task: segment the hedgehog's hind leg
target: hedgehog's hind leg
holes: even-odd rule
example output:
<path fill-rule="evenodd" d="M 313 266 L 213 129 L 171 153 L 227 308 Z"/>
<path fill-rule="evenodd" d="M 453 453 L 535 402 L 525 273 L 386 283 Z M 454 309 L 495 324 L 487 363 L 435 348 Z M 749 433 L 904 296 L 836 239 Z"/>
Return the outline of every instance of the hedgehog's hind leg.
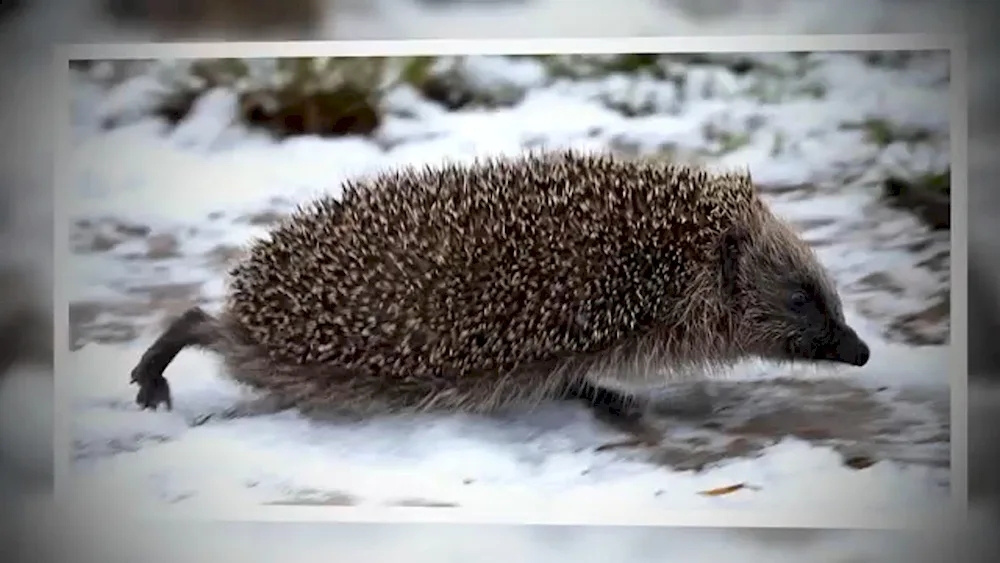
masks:
<path fill-rule="evenodd" d="M 180 351 L 190 346 L 212 349 L 222 340 L 223 336 L 217 320 L 199 307 L 192 307 L 168 325 L 166 329 L 143 354 L 137 365 L 131 372 L 131 382 L 139 386 L 135 401 L 143 410 L 148 409 L 157 410 L 160 404 L 164 404 L 168 410 L 172 410 L 172 401 L 168 383 L 162 374 Z"/>

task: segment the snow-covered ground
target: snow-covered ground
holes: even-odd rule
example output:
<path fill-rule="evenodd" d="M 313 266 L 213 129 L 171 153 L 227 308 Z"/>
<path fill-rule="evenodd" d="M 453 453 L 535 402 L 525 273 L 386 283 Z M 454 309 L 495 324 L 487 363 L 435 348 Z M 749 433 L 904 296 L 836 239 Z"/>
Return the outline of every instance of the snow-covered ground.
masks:
<path fill-rule="evenodd" d="M 878 184 L 890 173 L 938 172 L 949 166 L 947 56 L 921 57 L 902 68 L 871 64 L 854 55 L 815 54 L 804 64 L 787 55 L 759 56 L 782 71 L 775 77 L 736 74 L 723 62 L 689 68 L 684 84 L 623 76 L 554 83 L 531 61 L 479 59 L 480 78 L 526 88 L 526 97 L 510 108 L 448 112 L 404 87 L 390 98 L 390 115 L 372 138 L 293 138 L 279 142 L 234 123 L 232 93 L 210 91 L 176 129 L 141 112 L 148 83 L 142 77 L 106 92 L 79 75 L 73 80 L 72 257 L 62 270 L 72 304 L 67 380 L 72 383 L 72 490 L 98 501 L 112 494 L 143 506 L 167 503 L 206 508 L 252 504 L 449 507 L 553 515 L 562 509 L 571 521 L 655 520 L 667 511 L 726 508 L 771 513 L 827 513 L 841 522 L 869 522 L 939 506 L 948 498 L 948 346 L 948 235 L 929 231 L 911 215 L 878 202 Z M 732 378 L 707 386 L 714 412 L 668 412 L 659 417 L 666 436 L 659 448 L 603 448 L 623 438 L 576 404 L 557 404 L 536 413 L 482 419 L 456 417 L 374 421 L 348 426 L 306 420 L 293 412 L 233 420 L 208 419 L 247 397 L 247 392 L 219 377 L 213 357 L 186 350 L 167 371 L 176 402 L 174 413 L 138 412 L 127 375 L 156 330 L 158 317 L 196 302 L 215 308 L 224 289 L 224 264 L 250 236 L 263 235 L 272 216 L 321 191 L 336 192 L 340 180 L 389 167 L 520 151 L 539 146 L 618 150 L 630 154 L 669 153 L 722 167 L 748 166 L 779 212 L 799 227 L 837 277 L 853 319 L 873 346 L 873 361 L 863 369 L 834 374 L 790 373 L 767 366 L 747 365 Z M 918 129 L 920 140 L 875 144 L 864 124 L 880 119 L 908 138 Z M 647 105 L 653 112 L 629 118 L 619 108 Z M 729 494 L 706 495 L 707 490 L 744 484 Z M 109 116 L 124 125 L 105 131 L 98 125 Z M 667 403 L 685 404 L 685 388 Z"/>

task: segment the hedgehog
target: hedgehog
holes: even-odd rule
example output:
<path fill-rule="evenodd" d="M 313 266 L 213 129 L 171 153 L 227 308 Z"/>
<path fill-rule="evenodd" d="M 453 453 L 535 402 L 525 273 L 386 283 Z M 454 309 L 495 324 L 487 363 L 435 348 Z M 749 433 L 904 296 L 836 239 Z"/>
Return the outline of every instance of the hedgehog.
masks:
<path fill-rule="evenodd" d="M 583 398 L 598 408 L 622 415 L 633 398 L 681 380 L 702 380 L 748 359 L 864 366 L 870 349 L 846 320 L 835 284 L 810 246 L 770 209 L 754 185 L 749 171 L 710 171 L 705 168 L 563 149 L 477 159 L 471 163 L 399 168 L 345 182 L 340 197 L 322 196 L 297 208 L 258 241 L 229 272 L 227 296 L 218 315 L 194 307 L 173 320 L 145 352 L 131 374 L 141 409 L 173 408 L 164 370 L 182 349 L 193 346 L 219 354 L 227 376 L 272 398 L 285 408 L 358 416 L 437 412 L 492 413 L 513 406 L 531 407 L 556 398 Z"/>

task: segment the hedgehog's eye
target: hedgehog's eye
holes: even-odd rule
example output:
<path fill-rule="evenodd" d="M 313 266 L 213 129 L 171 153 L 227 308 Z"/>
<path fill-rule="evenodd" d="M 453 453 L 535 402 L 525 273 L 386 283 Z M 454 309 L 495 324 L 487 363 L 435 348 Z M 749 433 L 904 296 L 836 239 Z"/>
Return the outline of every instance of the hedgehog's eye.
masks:
<path fill-rule="evenodd" d="M 797 311 L 802 309 L 805 305 L 809 303 L 810 299 L 806 292 L 802 290 L 794 290 L 791 296 L 790 303 L 793 310 Z"/>

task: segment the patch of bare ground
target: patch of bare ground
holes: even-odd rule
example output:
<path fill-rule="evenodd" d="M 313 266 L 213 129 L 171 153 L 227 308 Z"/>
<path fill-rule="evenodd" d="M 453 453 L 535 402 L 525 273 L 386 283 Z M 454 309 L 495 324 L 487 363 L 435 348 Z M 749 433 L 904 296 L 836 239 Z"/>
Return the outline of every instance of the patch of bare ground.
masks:
<path fill-rule="evenodd" d="M 460 506 L 456 503 L 441 501 L 437 501 L 419 498 L 408 498 L 390 502 L 389 501 L 388 506 L 403 507 L 415 507 L 438 508 L 452 508 Z"/>
<path fill-rule="evenodd" d="M 129 221 L 112 218 L 103 217 L 94 219 L 82 219 L 74 222 L 70 229 L 70 248 L 74 253 L 85 254 L 97 253 L 109 251 L 130 240 L 143 239 L 151 235 L 152 230 L 149 226 Z"/>
<path fill-rule="evenodd" d="M 296 491 L 298 492 L 288 498 L 277 501 L 267 502 L 266 505 L 279 506 L 339 506 L 344 507 L 358 505 L 358 499 L 351 495 L 341 492 L 335 491 L 329 492 L 313 490 Z"/>
<path fill-rule="evenodd" d="M 243 256 L 245 249 L 236 245 L 219 244 L 203 256 L 204 263 L 212 269 L 222 275 L 235 265 L 238 260 Z"/>
<path fill-rule="evenodd" d="M 240 217 L 236 219 L 237 222 L 255 226 L 261 226 L 265 227 L 273 225 L 285 218 L 288 214 L 277 210 L 268 209 L 248 214 Z"/>
<path fill-rule="evenodd" d="M 947 400 L 935 395 L 903 394 L 892 396 L 839 379 L 827 378 L 783 378 L 768 381 L 716 382 L 708 387 L 712 405 L 708 412 L 680 414 L 669 402 L 655 403 L 647 416 L 662 434 L 659 443 L 651 446 L 646 439 L 622 443 L 616 449 L 674 469 L 700 471 L 729 460 L 760 455 L 764 449 L 786 438 L 795 438 L 820 446 L 829 446 L 842 455 L 844 464 L 855 469 L 863 469 L 883 460 L 948 468 L 950 428 Z"/>
<path fill-rule="evenodd" d="M 169 283 L 133 287 L 120 299 L 112 301 L 83 301 L 71 303 L 69 307 L 69 341 L 71 350 L 76 350 L 91 342 L 107 344 L 129 342 L 139 337 L 143 331 L 157 324 L 158 320 L 178 315 L 190 307 L 208 302 L 201 294 L 202 282 Z"/>

